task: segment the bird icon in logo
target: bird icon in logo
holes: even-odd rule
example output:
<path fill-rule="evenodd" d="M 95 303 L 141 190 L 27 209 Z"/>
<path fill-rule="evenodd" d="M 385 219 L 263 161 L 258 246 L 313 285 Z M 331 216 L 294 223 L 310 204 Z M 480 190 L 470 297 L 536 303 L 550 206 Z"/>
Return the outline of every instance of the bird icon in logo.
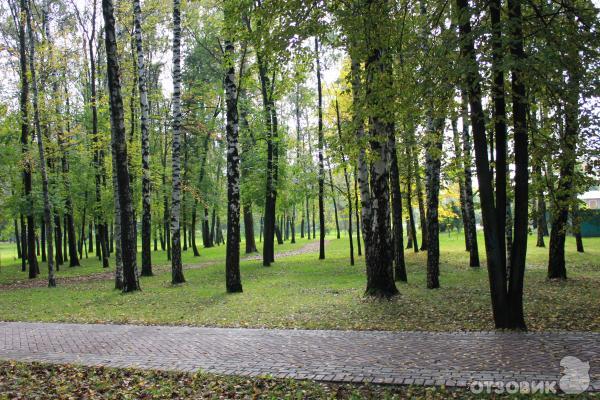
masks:
<path fill-rule="evenodd" d="M 562 376 L 559 382 L 559 386 L 562 391 L 567 394 L 580 394 L 587 390 L 590 383 L 590 378 L 589 374 L 590 366 L 589 362 L 585 362 L 574 356 L 566 356 L 561 359 L 560 363 Z"/>

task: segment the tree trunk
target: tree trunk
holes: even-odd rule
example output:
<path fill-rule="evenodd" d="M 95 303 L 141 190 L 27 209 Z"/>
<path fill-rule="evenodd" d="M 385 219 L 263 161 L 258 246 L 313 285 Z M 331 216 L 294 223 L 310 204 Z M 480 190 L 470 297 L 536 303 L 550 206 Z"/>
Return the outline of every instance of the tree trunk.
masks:
<path fill-rule="evenodd" d="M 32 279 L 37 276 L 37 264 L 35 230 L 35 222 L 33 212 L 33 200 L 31 196 L 32 186 L 32 167 L 29 155 L 29 127 L 28 106 L 29 88 L 27 66 L 27 46 L 25 32 L 25 23 L 28 13 L 27 0 L 20 0 L 19 33 L 19 51 L 20 81 L 21 85 L 20 92 L 21 141 L 23 170 L 22 174 L 23 180 L 24 193 L 26 200 L 26 208 L 27 222 L 26 226 L 22 222 L 22 233 L 24 237 L 26 232 L 26 239 L 22 240 L 23 248 L 23 252 L 26 256 L 29 267 L 29 278 Z"/>
<path fill-rule="evenodd" d="M 418 156 L 413 152 L 413 161 L 416 187 L 419 212 L 420 221 L 421 237 L 421 245 L 420 250 L 422 251 L 427 250 L 428 238 L 428 232 L 427 219 L 425 210 L 425 206 L 423 190 L 420 170 L 418 160 Z"/>
<path fill-rule="evenodd" d="M 342 134 L 341 121 L 338 101 L 336 96 L 335 102 L 336 118 L 336 122 L 338 137 L 340 141 L 340 153 L 342 160 L 346 189 L 348 209 L 348 233 L 349 237 L 350 259 L 350 264 L 354 265 L 355 260 L 354 259 L 353 232 L 352 234 L 352 195 L 349 178 L 347 170 L 346 162 L 346 158 L 344 154 Z M 333 186 L 332 189 L 333 192 Z"/>
<path fill-rule="evenodd" d="M 394 276 L 396 281 L 406 282 L 407 278 L 404 254 L 403 225 L 402 218 L 402 195 L 400 189 L 400 179 L 398 165 L 397 148 L 394 129 L 392 128 L 389 134 L 388 144 L 391 157 L 390 162 L 390 174 L 391 196 L 392 210 L 393 232 L 394 269 Z"/>
<path fill-rule="evenodd" d="M 112 159 L 113 179 L 112 177 L 114 194 L 113 195 L 115 223 L 114 226 L 114 234 L 116 238 L 115 261 L 115 289 L 123 290 L 124 286 L 124 275 L 123 270 L 122 249 L 121 212 L 119 198 L 118 182 L 117 175 L 118 175 L 115 149 L 116 145 L 112 143 Z"/>
<path fill-rule="evenodd" d="M 62 248 L 62 236 L 61 219 L 59 214 L 55 210 L 54 215 L 54 225 L 55 229 L 54 230 L 55 240 L 56 254 L 55 258 L 56 268 L 57 272 L 59 270 L 59 266 L 63 264 L 64 262 Z"/>
<path fill-rule="evenodd" d="M 238 89 L 236 85 L 234 59 L 235 55 L 234 46 L 230 40 L 225 40 L 225 71 L 224 83 L 226 95 L 226 117 L 227 153 L 227 197 L 228 201 L 227 218 L 226 267 L 226 289 L 228 293 L 242 292 L 240 269 L 240 253 L 239 249 L 240 235 L 240 164 L 238 144 L 239 131 L 237 102 L 238 98 Z"/>
<path fill-rule="evenodd" d="M 365 96 L 366 102 L 365 109 L 369 111 L 370 117 L 369 138 L 370 148 L 374 158 L 368 172 L 365 148 L 361 147 L 359 155 L 359 183 L 361 191 L 366 260 L 367 281 L 366 294 L 370 296 L 388 298 L 398 293 L 394 280 L 393 271 L 393 249 L 391 241 L 390 216 L 389 164 L 390 160 L 389 138 L 393 130 L 393 124 L 382 119 L 384 111 L 378 109 L 382 100 L 386 98 L 386 94 L 378 92 L 376 88 L 387 86 L 386 78 L 391 78 L 387 56 L 382 49 L 375 46 L 368 50 L 369 54 L 365 64 L 366 80 Z M 360 106 L 360 68 L 356 59 L 352 59 L 352 84 L 355 108 L 354 115 L 358 142 L 364 141 L 364 128 L 362 128 Z M 372 15 L 367 22 L 374 23 Z"/>
<path fill-rule="evenodd" d="M 457 125 L 457 118 L 453 116 L 451 123 L 452 127 L 454 151 L 455 153 L 454 168 L 456 172 L 459 189 L 459 197 L 465 242 L 465 250 L 470 251 L 470 246 L 469 242 L 470 238 L 468 230 L 469 230 L 469 225 L 466 207 L 464 184 L 464 170 L 462 156 L 462 149 L 460 143 L 460 138 Z"/>
<path fill-rule="evenodd" d="M 43 137 L 41 130 L 38 102 L 39 97 L 35 66 L 35 49 L 34 34 L 32 28 L 32 19 L 30 7 L 25 8 L 27 19 L 27 26 L 29 41 L 29 59 L 31 79 L 31 85 L 33 89 L 33 95 L 34 125 L 37 138 L 40 161 L 39 167 L 42 179 L 42 187 L 44 206 L 44 213 L 43 217 L 44 221 L 45 234 L 47 242 L 48 287 L 56 287 L 56 282 L 54 272 L 54 250 L 52 220 L 52 207 L 50 202 L 49 185 L 46 164 Z"/>
<path fill-rule="evenodd" d="M 271 97 L 273 93 L 269 94 L 270 80 L 267 74 L 267 68 L 263 60 L 261 52 L 257 52 L 257 58 L 261 88 L 261 93 L 263 105 L 263 111 L 265 119 L 265 126 L 267 142 L 267 155 L 266 176 L 264 225 L 263 266 L 270 266 L 274 259 L 274 244 L 276 217 L 276 196 L 277 194 L 275 186 L 276 178 L 276 147 L 275 138 L 277 134 L 273 119 L 274 107 L 274 103 Z"/>
<path fill-rule="evenodd" d="M 333 182 L 332 171 L 331 165 L 329 159 L 327 159 L 328 165 L 328 172 L 330 181 L 330 185 L 331 193 L 334 209 L 334 213 L 335 223 L 336 227 L 337 239 L 340 239 L 340 231 L 338 213 L 337 203 L 336 199 L 335 190 Z"/>
<path fill-rule="evenodd" d="M 20 214 L 20 219 L 21 233 L 20 231 L 21 239 L 22 252 L 21 265 L 21 271 L 25 273 L 27 266 L 28 253 L 27 236 L 27 228 L 25 224 L 25 219 L 23 215 L 24 214 Z"/>
<path fill-rule="evenodd" d="M 492 73 L 493 77 L 492 90 L 494 131 L 493 132 L 495 140 L 495 169 L 496 173 L 495 182 L 495 207 L 497 226 L 498 231 L 497 236 L 499 245 L 501 249 L 506 249 L 506 238 L 507 194 L 506 190 L 507 182 L 507 143 L 506 112 L 504 89 L 503 54 L 500 13 L 501 9 L 501 0 L 491 0 L 489 5 L 492 28 Z M 503 257 L 503 261 L 504 269 L 507 269 L 507 257 Z"/>
<path fill-rule="evenodd" d="M 123 266 L 123 292 L 135 291 L 140 289 L 138 278 L 137 264 L 136 260 L 137 252 L 134 217 L 130 186 L 130 176 L 128 170 L 127 144 L 125 130 L 118 59 L 115 26 L 114 12 L 112 0 L 102 0 L 102 8 L 105 25 L 105 43 L 111 119 L 111 127 L 112 147 L 115 155 L 120 216 L 121 251 Z"/>
<path fill-rule="evenodd" d="M 512 65 L 511 71 L 512 105 L 514 144 L 515 181 L 514 196 L 514 239 L 511 250 L 510 259 L 510 273 L 508 281 L 508 298 L 510 319 L 508 329 L 526 330 L 523 308 L 523 289 L 527 247 L 529 214 L 528 216 L 529 194 L 529 161 L 527 115 L 528 106 L 524 79 L 525 73 L 523 64 L 525 57 L 523 43 L 521 0 L 508 0 L 509 17 L 510 47 L 511 55 L 515 61 Z"/>
<path fill-rule="evenodd" d="M 309 203 L 309 199 L 307 195 L 306 197 L 306 223 L 307 235 L 307 239 L 310 240 L 311 238 L 310 216 Z"/>
<path fill-rule="evenodd" d="M 550 235 L 548 271 L 548 278 L 566 280 L 567 276 L 565 261 L 565 240 L 569 210 L 573 197 L 573 186 L 576 158 L 576 147 L 579 134 L 579 89 L 582 68 L 577 49 L 572 44 L 568 49 L 567 55 L 566 72 L 568 79 L 563 95 L 565 128 L 559 144 L 562 151 L 560 155 L 560 174 L 552 209 L 552 221 Z M 568 12 L 569 21 L 574 24 L 574 16 Z"/>
<path fill-rule="evenodd" d="M 61 154 L 63 185 L 66 193 L 65 206 L 65 228 L 68 240 L 69 264 L 70 267 L 79 266 L 80 264 L 79 259 L 81 256 L 81 250 L 79 250 L 79 257 L 78 256 L 75 225 L 69 173 L 69 166 L 67 156 L 67 152 L 61 132 L 58 137 Z M 65 100 L 67 119 L 70 115 L 70 103 L 68 89 L 65 84 Z M 68 136 L 70 136 L 70 123 L 68 120 L 66 128 Z M 85 206 L 83 219 L 85 220 Z"/>
<path fill-rule="evenodd" d="M 470 267 L 479 267 L 480 265 L 475 217 L 473 199 L 472 176 L 472 171 L 471 166 L 472 162 L 471 139 L 469 132 L 468 105 L 467 92 L 461 89 L 461 104 L 462 136 L 464 160 L 464 178 L 465 204 L 467 219 L 469 237 Z"/>
<path fill-rule="evenodd" d="M 17 248 L 17 258 L 22 259 L 24 258 L 22 253 L 21 246 L 21 240 L 18 225 L 16 217 L 14 220 L 14 224 L 15 240 Z"/>
<path fill-rule="evenodd" d="M 410 233 L 411 245 L 415 253 L 418 253 L 419 251 L 418 241 L 416 231 L 414 214 L 412 204 L 412 177 L 413 173 L 412 150 L 412 143 L 408 143 L 405 145 L 406 149 L 407 171 L 407 206 L 409 217 L 410 229 Z"/>
<path fill-rule="evenodd" d="M 102 261 L 103 268 L 108 268 L 109 264 L 108 257 L 108 249 L 105 237 L 105 220 L 102 208 L 101 185 L 102 174 L 101 155 L 99 140 L 97 100 L 96 83 L 96 71 L 97 67 L 95 59 L 94 48 L 94 44 L 96 32 L 96 1 L 93 1 L 93 9 L 91 35 L 88 38 L 88 45 L 90 69 L 90 86 L 91 90 L 90 103 L 92 114 L 92 140 L 94 148 L 93 162 L 95 173 L 95 196 L 96 201 L 95 208 L 96 240 L 96 251 L 98 256 Z M 90 249 L 90 252 L 94 250 Z"/>
<path fill-rule="evenodd" d="M 252 253 L 257 252 L 256 244 L 254 234 L 254 224 L 252 212 L 252 204 L 249 200 L 243 207 L 244 222 L 245 232 L 245 238 L 246 246 L 245 253 L 248 254 Z"/>
<path fill-rule="evenodd" d="M 142 13 L 140 0 L 134 0 L 134 17 L 135 37 L 137 60 L 137 68 L 138 88 L 140 96 L 141 141 L 142 161 L 142 249 L 142 257 L 141 276 L 152 276 L 151 247 L 151 181 L 149 160 L 150 154 L 149 131 L 148 127 L 149 121 L 149 110 L 143 47 L 142 30 L 141 26 L 142 22 Z"/>
<path fill-rule="evenodd" d="M 462 60 L 465 69 L 464 84 L 468 91 L 475 148 L 477 173 L 478 178 L 485 238 L 492 307 L 493 314 L 496 328 L 505 328 L 509 327 L 508 304 L 506 289 L 506 272 L 504 268 L 504 261 L 505 257 L 504 250 L 499 246 L 498 227 L 494 203 L 494 198 L 491 172 L 488 157 L 488 146 L 486 134 L 484 114 L 481 101 L 481 80 L 476 59 L 470 21 L 471 11 L 467 0 L 455 0 L 459 14 L 459 34 Z"/>
<path fill-rule="evenodd" d="M 578 253 L 584 253 L 584 249 L 581 232 L 580 227 L 581 222 L 581 218 L 579 214 L 579 205 L 578 200 L 575 195 L 574 202 L 572 209 L 572 230 L 576 240 L 576 248 Z"/>
<path fill-rule="evenodd" d="M 359 213 L 359 205 L 358 192 L 359 194 L 358 185 L 357 172 L 355 166 L 354 173 L 354 195 L 355 209 L 356 229 L 357 251 L 358 256 L 362 256 L 361 239 L 361 227 Z"/>
<path fill-rule="evenodd" d="M 40 221 L 40 226 L 41 246 L 41 259 L 42 263 L 47 261 L 46 250 L 46 227 L 45 218 L 43 214 Z"/>
<path fill-rule="evenodd" d="M 180 230 L 181 188 L 181 162 L 180 158 L 181 136 L 181 57 L 180 52 L 181 32 L 180 9 L 180 0 L 173 0 L 173 83 L 174 87 L 172 105 L 173 118 L 172 127 L 172 187 L 171 214 L 171 254 L 172 276 L 172 283 L 177 284 L 185 282 L 182 266 L 181 255 Z"/>
<path fill-rule="evenodd" d="M 444 118 L 428 116 L 428 126 L 426 150 L 426 174 L 427 216 L 426 220 L 427 226 L 427 288 L 432 289 L 439 288 L 439 222 L 438 218 L 439 198 L 440 176 L 444 123 Z"/>
<path fill-rule="evenodd" d="M 324 143 L 323 124 L 322 101 L 321 73 L 319 51 L 319 41 L 315 37 L 316 70 L 317 76 L 318 108 L 318 196 L 319 218 L 320 235 L 319 242 L 319 259 L 325 259 L 325 224 L 324 201 L 324 157 L 323 153 Z M 339 226 L 338 228 L 338 239 L 339 237 Z"/>

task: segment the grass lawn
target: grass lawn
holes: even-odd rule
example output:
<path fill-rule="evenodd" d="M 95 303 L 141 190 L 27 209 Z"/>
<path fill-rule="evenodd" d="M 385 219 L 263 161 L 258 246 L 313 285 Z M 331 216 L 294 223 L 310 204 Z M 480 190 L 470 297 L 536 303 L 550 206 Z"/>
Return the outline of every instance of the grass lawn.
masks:
<path fill-rule="evenodd" d="M 442 234 L 441 239 L 441 289 L 431 290 L 425 288 L 425 253 L 406 252 L 409 283 L 398 285 L 402 294 L 389 301 L 364 299 L 365 277 L 363 257 L 358 259 L 357 265 L 349 267 L 347 238 L 329 240 L 326 260 L 320 261 L 316 252 L 281 258 L 269 268 L 263 267 L 260 260 L 243 261 L 241 265 L 244 294 L 225 294 L 224 275 L 224 246 L 202 251 L 202 258 L 193 258 L 190 251 L 184 254 L 184 265 L 214 260 L 220 261 L 204 268 L 184 271 L 188 283 L 174 287 L 170 283 L 170 274 L 167 270 L 152 277 L 141 279 L 142 292 L 124 295 L 114 289 L 112 280 L 79 282 L 52 288 L 0 289 L 0 320 L 134 323 L 147 324 L 185 324 L 206 326 L 329 329 L 418 330 L 448 331 L 493 329 L 486 267 L 469 269 L 462 234 Z M 536 248 L 534 239 L 531 235 L 525 281 L 525 306 L 526 320 L 530 330 L 567 330 L 600 331 L 600 238 L 584 239 L 586 254 L 576 254 L 573 238 L 567 239 L 567 260 L 569 279 L 565 282 L 553 282 L 546 280 L 547 249 Z M 90 258 L 82 268 L 63 268 L 58 276 L 103 272 L 98 262 Z M 3 259 L 0 283 L 27 279 L 16 264 L 5 266 Z M 295 245 L 276 246 L 276 252 L 301 247 L 308 243 L 303 239 Z M 165 254 L 152 253 L 156 264 L 167 264 Z M 479 237 L 480 251 L 484 265 L 483 237 Z M 39 279 L 46 279 L 42 265 L 42 275 Z"/>
<path fill-rule="evenodd" d="M 270 399 L 417 399 L 440 400 L 444 399 L 519 398 L 545 398 L 556 397 L 551 395 L 543 395 L 473 394 L 467 389 L 447 389 L 442 387 L 357 385 L 348 385 L 330 384 L 284 379 L 232 377 L 200 373 L 194 374 L 97 367 L 85 367 L 66 365 L 52 365 L 36 363 L 0 362 L 0 399 L 32 399 L 36 398 L 81 399 Z M 582 395 L 563 396 L 560 398 L 583 398 Z M 590 398 L 595 396 L 592 394 L 585 394 Z"/>

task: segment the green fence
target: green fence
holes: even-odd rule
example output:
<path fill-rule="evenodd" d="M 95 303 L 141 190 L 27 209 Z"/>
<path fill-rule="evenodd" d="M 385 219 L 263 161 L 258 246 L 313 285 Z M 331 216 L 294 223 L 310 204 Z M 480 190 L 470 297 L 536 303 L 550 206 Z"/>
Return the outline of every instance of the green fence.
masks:
<path fill-rule="evenodd" d="M 582 237 L 600 237 L 600 209 L 587 210 L 581 210 L 580 212 L 581 222 L 580 229 Z"/>

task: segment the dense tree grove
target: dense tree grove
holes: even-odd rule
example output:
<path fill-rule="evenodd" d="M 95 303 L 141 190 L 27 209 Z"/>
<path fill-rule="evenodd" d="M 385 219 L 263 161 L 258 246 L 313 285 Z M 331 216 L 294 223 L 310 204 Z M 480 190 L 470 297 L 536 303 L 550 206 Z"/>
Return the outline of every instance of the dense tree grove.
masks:
<path fill-rule="evenodd" d="M 277 268 L 276 243 L 319 238 L 318 264 L 325 257 L 328 240 L 348 240 L 351 266 L 364 254 L 366 295 L 386 299 L 399 293 L 407 279 L 404 252 L 426 250 L 427 289 L 443 288 L 439 235 L 442 231 L 463 230 L 471 267 L 478 268 L 484 251 L 495 327 L 526 330 L 523 307 L 528 234 L 536 234 L 539 247 L 549 235 L 548 279 L 566 279 L 565 236 L 578 231 L 581 193 L 598 184 L 600 156 L 598 90 L 600 60 L 599 11 L 592 0 L 528 1 L 351 0 L 347 1 L 251 0 L 208 1 L 8 0 L 0 5 L 0 58 L 2 65 L 0 104 L 0 237 L 15 241 L 23 270 L 32 279 L 40 274 L 39 255 L 48 265 L 48 286 L 56 286 L 55 273 L 66 264 L 75 269 L 82 258 L 95 257 L 108 268 L 111 253 L 116 252 L 115 287 L 126 292 L 140 290 L 139 276 L 153 276 L 152 251 L 165 250 L 172 263 L 172 284 L 184 283 L 182 251 L 199 257 L 205 248 L 226 245 L 225 280 L 227 292 L 241 292 L 240 245 L 253 254 L 261 241 L 263 266 Z M 477 230 L 483 231 L 484 248 L 477 242 Z M 585 250 L 578 234 L 578 251 Z"/>

